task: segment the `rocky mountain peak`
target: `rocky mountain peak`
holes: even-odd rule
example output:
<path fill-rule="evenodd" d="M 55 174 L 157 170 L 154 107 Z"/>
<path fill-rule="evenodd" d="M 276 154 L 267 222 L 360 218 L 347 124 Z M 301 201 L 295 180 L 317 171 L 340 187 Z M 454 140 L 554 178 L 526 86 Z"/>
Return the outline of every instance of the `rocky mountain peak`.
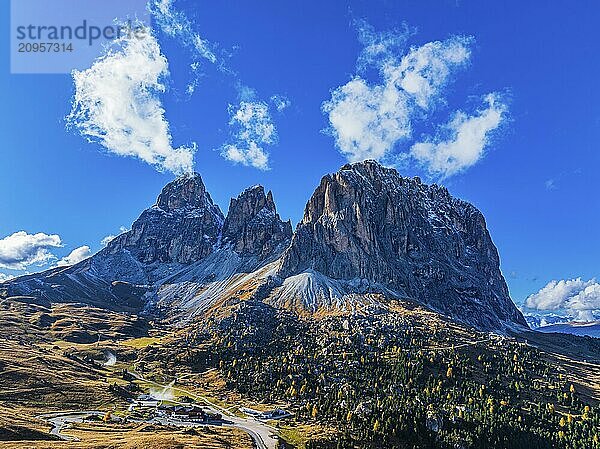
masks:
<path fill-rule="evenodd" d="M 230 244 L 238 254 L 247 255 L 254 255 L 263 258 L 273 254 L 278 246 L 286 245 L 290 241 L 292 234 L 291 222 L 283 222 L 277 212 L 271 191 L 266 194 L 263 186 L 257 185 L 244 190 L 237 198 L 232 198 L 227 216 L 224 223 L 222 235 L 224 244 Z"/>
<path fill-rule="evenodd" d="M 198 174 L 181 177 L 165 186 L 154 205 L 142 213 L 130 230 L 113 239 L 105 249 L 79 264 L 13 280 L 6 284 L 10 295 L 31 295 L 59 301 L 84 301 L 118 307 L 133 294 L 137 308 L 150 297 L 142 290 L 115 291 L 115 281 L 154 288 L 160 285 L 160 300 L 199 310 L 223 295 L 240 290 L 238 273 L 256 277 L 256 297 L 282 307 L 302 307 L 308 311 L 339 307 L 344 310 L 382 298 L 399 298 L 417 302 L 457 320 L 485 330 L 495 330 L 517 325 L 526 326 L 526 322 L 511 300 L 500 267 L 499 256 L 487 230 L 484 216 L 471 204 L 452 197 L 445 187 L 423 184 L 420 179 L 403 177 L 396 171 L 372 161 L 343 165 L 338 172 L 324 176 L 306 206 L 304 216 L 293 235 L 291 223 L 281 221 L 272 194 L 259 185 L 248 188 L 231 201 L 226 219 L 212 200 Z M 224 282 L 229 282 L 230 290 L 224 290 Z M 268 271 L 262 270 L 277 260 Z"/>
<path fill-rule="evenodd" d="M 399 297 L 413 299 L 462 321 L 468 322 L 482 328 L 499 328 L 506 322 L 525 325 L 525 321 L 510 299 L 507 286 L 499 268 L 499 256 L 486 228 L 484 217 L 473 205 L 452 197 L 444 187 L 423 184 L 419 178 L 403 178 L 395 169 L 385 168 L 374 160 L 345 165 L 336 173 L 325 176 L 309 200 L 290 246 L 282 256 L 279 273 L 283 278 L 309 271 L 319 272 L 335 280 L 368 282 L 396 292 Z"/>
<path fill-rule="evenodd" d="M 401 189 L 412 191 L 427 191 L 431 194 L 449 195 L 445 188 L 435 185 L 429 186 L 423 185 L 418 177 L 410 178 L 401 176 L 395 169 L 386 167 L 373 160 L 368 160 L 342 166 L 338 172 L 324 176 L 319 186 L 307 204 L 303 221 L 309 222 L 322 215 L 334 214 L 343 211 L 353 204 L 360 205 L 363 192 L 367 191 L 374 196 L 383 191 L 395 192 Z"/>
<path fill-rule="evenodd" d="M 264 208 L 271 212 L 275 212 L 276 208 L 273 199 L 272 193 L 269 191 L 267 196 L 262 185 L 256 185 L 246 189 L 236 198 L 231 198 L 229 210 L 235 213 L 242 213 L 253 216 L 260 212 Z"/>
<path fill-rule="evenodd" d="M 156 202 L 155 206 L 167 212 L 186 209 L 206 208 L 205 207 L 213 208 L 214 205 L 210 196 L 206 189 L 201 177 L 198 173 L 181 176 L 166 185 L 162 190 Z"/>
<path fill-rule="evenodd" d="M 154 206 L 144 211 L 133 224 L 131 230 L 113 239 L 106 248 L 107 253 L 114 254 L 126 249 L 139 262 L 146 264 L 157 262 L 175 262 L 187 264 L 200 260 L 212 252 L 214 246 L 217 242 L 224 218 L 218 206 L 214 204 L 199 174 L 184 175 L 167 184 L 162 190 Z"/>

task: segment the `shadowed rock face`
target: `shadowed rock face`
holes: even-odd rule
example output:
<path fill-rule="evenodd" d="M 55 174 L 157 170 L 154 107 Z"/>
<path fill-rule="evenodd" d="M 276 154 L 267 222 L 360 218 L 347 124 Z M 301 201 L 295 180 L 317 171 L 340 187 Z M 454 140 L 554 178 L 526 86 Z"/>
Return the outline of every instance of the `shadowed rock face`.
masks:
<path fill-rule="evenodd" d="M 200 260 L 210 254 L 217 243 L 224 217 L 218 206 L 214 204 L 199 175 L 195 174 L 179 178 L 165 186 L 153 207 L 144 211 L 133 224 L 131 230 L 117 237 L 109 243 L 105 251 L 109 255 L 125 250 L 129 252 L 140 262 L 146 264 L 157 262 L 175 262 L 187 264 Z"/>
<path fill-rule="evenodd" d="M 325 176 L 306 206 L 304 216 L 293 236 L 290 222 L 282 222 L 276 210 L 272 195 L 259 186 L 247 189 L 231 202 L 227 219 L 213 202 L 198 174 L 182 177 L 165 186 L 154 205 L 142 213 L 129 231 L 115 238 L 103 251 L 71 267 L 62 267 L 12 280 L 2 285 L 5 296 L 26 296 L 52 302 L 82 302 L 119 310 L 138 310 L 154 300 L 158 289 L 175 301 L 187 297 L 184 307 L 195 306 L 197 297 L 212 303 L 227 293 L 224 289 L 227 279 L 232 279 L 233 292 L 239 290 L 236 274 L 244 273 L 258 283 L 268 275 L 263 297 L 285 307 L 292 297 L 311 310 L 336 306 L 338 297 L 350 294 L 352 301 L 364 302 L 372 292 L 412 299 L 461 321 L 482 329 L 496 329 L 516 325 L 526 326 L 525 321 L 510 299 L 505 281 L 500 271 L 498 253 L 491 240 L 482 214 L 470 204 L 453 198 L 444 187 L 423 185 L 418 178 L 403 178 L 395 171 L 372 161 L 343 166 L 337 173 Z M 277 275 L 259 273 L 276 258 Z M 212 289 L 210 278 L 219 280 Z"/>
<path fill-rule="evenodd" d="M 232 245 L 233 250 L 239 254 L 257 256 L 262 259 L 273 255 L 277 247 L 283 244 L 287 245 L 292 237 L 292 231 L 291 222 L 282 222 L 276 210 L 271 191 L 266 196 L 263 186 L 255 186 L 245 190 L 235 199 L 231 199 L 228 215 L 224 223 L 222 234 L 223 243 Z"/>
<path fill-rule="evenodd" d="M 199 174 L 177 178 L 163 188 L 154 206 L 144 211 L 132 225 L 132 229 L 116 237 L 99 253 L 73 266 L 54 268 L 41 273 L 20 277 L 2 285 L 0 292 L 9 296 L 28 295 L 39 301 L 62 302 L 81 302 L 111 309 L 128 311 L 143 309 L 148 298 L 145 294 L 150 291 L 166 278 L 177 272 L 202 261 L 212 254 L 226 247 L 236 252 L 240 267 L 246 260 L 252 268 L 264 260 L 277 258 L 290 242 L 292 232 L 290 223 L 283 223 L 279 217 L 271 194 L 265 195 L 263 188 L 259 186 L 245 191 L 237 199 L 233 199 L 229 215 L 226 221 L 218 206 L 214 204 Z M 219 263 L 227 263 L 219 258 Z"/>
<path fill-rule="evenodd" d="M 195 210 L 203 210 L 208 209 L 213 211 L 213 213 L 223 218 L 220 209 L 213 202 L 203 183 L 201 176 L 195 172 L 195 174 L 182 176 L 167 184 L 162 190 L 157 199 L 155 207 L 167 212 L 177 212 Z"/>
<path fill-rule="evenodd" d="M 283 255 L 278 275 L 284 278 L 311 269 L 332 278 L 341 280 L 363 279 L 389 287 L 402 296 L 419 301 L 458 320 L 486 329 L 502 328 L 504 323 L 526 325 L 525 321 L 510 299 L 507 287 L 499 267 L 499 256 L 487 230 L 483 215 L 473 205 L 451 197 L 444 187 L 423 185 L 418 178 L 403 178 L 395 170 L 386 168 L 372 160 L 345 166 L 337 173 L 325 176 L 306 206 L 303 219 L 299 224 L 290 246 Z"/>

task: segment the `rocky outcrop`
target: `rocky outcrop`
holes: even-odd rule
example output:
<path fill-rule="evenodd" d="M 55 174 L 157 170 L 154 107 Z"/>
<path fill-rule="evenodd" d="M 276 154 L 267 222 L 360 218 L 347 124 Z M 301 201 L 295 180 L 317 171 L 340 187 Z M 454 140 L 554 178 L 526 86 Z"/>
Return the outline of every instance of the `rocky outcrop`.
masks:
<path fill-rule="evenodd" d="M 499 256 L 487 230 L 483 215 L 469 203 L 453 198 L 444 187 L 423 185 L 418 178 L 403 178 L 393 169 L 385 168 L 373 160 L 344 166 L 335 174 L 325 176 L 309 201 L 290 245 L 282 257 L 278 274 L 282 279 L 305 272 L 318 272 L 335 280 L 363 280 L 373 285 L 382 285 L 403 297 L 418 301 L 455 319 L 483 329 L 498 329 L 507 324 L 526 325 L 525 321 L 509 297 L 508 289 L 499 267 Z"/>
<path fill-rule="evenodd" d="M 273 197 L 270 191 L 266 195 L 263 186 L 255 186 L 245 190 L 236 198 L 231 200 L 229 209 L 222 231 L 222 241 L 224 245 L 230 245 L 235 252 L 241 255 L 257 256 L 263 259 L 275 254 L 278 247 L 287 246 L 292 236 L 292 229 L 291 222 L 283 222 L 277 213 Z"/>
<path fill-rule="evenodd" d="M 365 305 L 382 305 L 390 298 L 403 298 L 423 304 L 456 320 L 487 330 L 527 325 L 512 301 L 499 267 L 499 256 L 487 230 L 483 215 L 469 203 L 453 198 L 444 187 L 423 184 L 418 178 L 405 178 L 373 161 L 343 166 L 337 173 L 325 176 L 306 206 L 304 216 L 292 237 L 291 222 L 281 222 L 271 194 L 259 185 L 248 189 L 231 201 L 227 219 L 213 202 L 199 175 L 181 177 L 165 186 L 154 205 L 142 213 L 129 231 L 117 237 L 96 255 L 72 267 L 62 267 L 12 280 L 2 285 L 4 296 L 26 296 L 52 302 L 82 302 L 119 310 L 137 310 L 152 306 L 162 313 L 178 310 L 188 317 L 224 302 L 252 298 L 282 308 L 312 312 L 327 309 L 346 311 L 364 309 Z"/>
<path fill-rule="evenodd" d="M 283 223 L 277 213 L 271 192 L 265 194 L 263 187 L 257 186 L 246 190 L 236 199 L 232 199 L 227 220 L 207 192 L 200 175 L 194 174 L 177 178 L 164 187 L 153 206 L 143 212 L 128 231 L 111 240 L 105 248 L 90 258 L 70 267 L 55 268 L 44 272 L 17 278 L 2 286 L 7 296 L 29 295 L 40 300 L 54 302 L 80 302 L 113 309 L 130 311 L 142 309 L 156 298 L 156 291 L 168 284 L 177 292 L 177 297 L 183 297 L 190 288 L 203 290 L 208 279 L 231 276 L 238 271 L 249 272 L 277 258 L 289 244 L 292 233 L 290 222 Z M 177 279 L 185 279 L 181 286 Z"/>
<path fill-rule="evenodd" d="M 214 204 L 199 174 L 181 177 L 165 186 L 153 207 L 144 211 L 133 224 L 131 230 L 118 236 L 109 243 L 104 253 L 113 255 L 126 250 L 141 264 L 150 264 L 155 262 L 188 264 L 200 260 L 210 254 L 217 243 L 224 218 L 218 206 Z"/>

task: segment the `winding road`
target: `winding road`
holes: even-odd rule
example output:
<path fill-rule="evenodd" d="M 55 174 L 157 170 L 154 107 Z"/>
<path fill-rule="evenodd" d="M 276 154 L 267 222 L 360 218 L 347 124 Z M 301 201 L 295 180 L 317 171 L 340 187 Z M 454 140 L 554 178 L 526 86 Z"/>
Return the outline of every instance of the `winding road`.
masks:
<path fill-rule="evenodd" d="M 212 413 L 221 414 L 223 418 L 222 422 L 208 424 L 182 420 L 178 420 L 165 417 L 155 417 L 147 422 L 159 424 L 185 427 L 208 426 L 230 427 L 239 429 L 250 435 L 258 449 L 276 449 L 277 437 L 275 428 L 255 419 L 237 417 L 228 410 L 212 402 L 207 398 L 193 393 L 187 390 L 169 385 L 164 385 L 147 379 L 134 371 L 128 371 L 134 378 L 162 389 L 171 389 L 196 400 L 206 404 L 205 409 Z M 87 418 L 93 416 L 103 417 L 106 412 L 95 410 L 79 411 L 57 412 L 40 415 L 37 417 L 44 420 L 51 425 L 50 433 L 57 436 L 66 441 L 77 441 L 77 438 L 61 433 L 73 423 L 81 423 Z"/>
<path fill-rule="evenodd" d="M 155 417 L 148 421 L 130 419 L 130 421 L 137 422 L 145 422 L 168 426 L 187 427 L 215 426 L 237 428 L 249 434 L 255 443 L 258 449 L 274 449 L 276 446 L 276 439 L 272 437 L 273 433 L 268 426 L 260 422 L 233 417 L 226 419 L 219 423 L 213 423 L 209 424 L 183 420 L 173 419 L 166 417 Z M 103 416 L 105 412 L 94 410 L 84 411 L 44 414 L 37 417 L 43 419 L 51 425 L 50 434 L 55 435 L 63 440 L 74 442 L 79 441 L 77 438 L 67 435 L 62 432 L 69 427 L 71 423 L 80 423 L 92 416 Z M 208 407 L 211 412 L 215 413 L 217 411 Z"/>
<path fill-rule="evenodd" d="M 193 393 L 187 390 L 169 385 L 164 385 L 147 379 L 132 370 L 128 372 L 138 380 L 151 384 L 163 389 L 171 389 L 189 397 L 205 403 L 209 411 L 213 413 L 220 413 L 223 417 L 223 422 L 220 426 L 236 428 L 244 431 L 250 435 L 254 441 L 258 449 L 275 449 L 277 441 L 276 430 L 275 428 L 255 419 L 247 418 L 241 418 L 234 415 L 228 410 L 212 402 L 207 398 Z M 194 422 L 183 421 L 157 417 L 152 421 L 160 424 L 164 424 L 186 426 L 197 426 L 202 424 Z"/>
<path fill-rule="evenodd" d="M 78 441 L 78 439 L 62 433 L 62 431 L 72 423 L 80 423 L 90 416 L 103 416 L 105 412 L 94 410 L 90 411 L 83 411 L 56 413 L 50 413 L 37 416 L 37 417 L 46 421 L 51 425 L 50 434 L 55 435 L 64 440 L 69 441 Z"/>

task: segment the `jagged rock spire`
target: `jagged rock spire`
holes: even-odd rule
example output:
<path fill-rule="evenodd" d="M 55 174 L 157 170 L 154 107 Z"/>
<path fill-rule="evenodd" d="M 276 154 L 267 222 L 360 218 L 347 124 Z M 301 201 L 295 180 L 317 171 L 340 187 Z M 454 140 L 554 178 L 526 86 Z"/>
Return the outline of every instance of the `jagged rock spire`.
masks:
<path fill-rule="evenodd" d="M 223 244 L 229 244 L 238 253 L 242 255 L 255 255 L 263 258 L 273 254 L 278 246 L 287 245 L 292 235 L 291 223 L 282 221 L 277 213 L 272 193 L 270 191 L 265 195 L 264 187 L 259 185 L 248 188 L 237 197 L 231 199 L 229 210 L 223 228 Z"/>

